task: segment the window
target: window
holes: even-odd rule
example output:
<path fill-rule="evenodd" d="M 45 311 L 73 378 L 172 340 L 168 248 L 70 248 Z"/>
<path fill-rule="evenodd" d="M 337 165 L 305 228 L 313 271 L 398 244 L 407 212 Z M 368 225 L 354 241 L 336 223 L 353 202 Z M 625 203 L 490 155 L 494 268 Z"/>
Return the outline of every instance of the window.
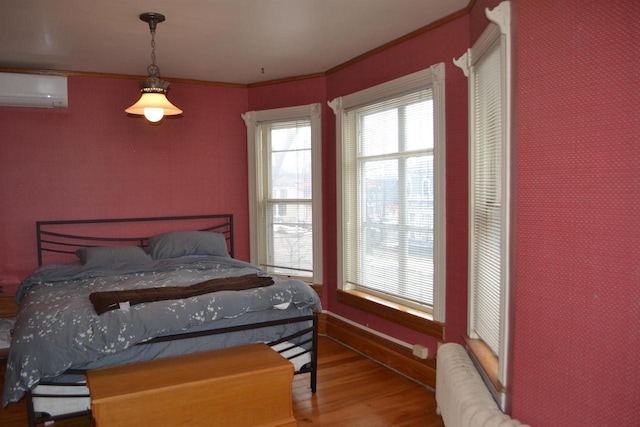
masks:
<path fill-rule="evenodd" d="M 510 209 L 510 185 L 512 178 L 510 163 L 510 103 L 509 2 L 504 2 L 487 14 L 492 23 L 468 52 L 455 62 L 469 78 L 470 152 L 469 173 L 470 177 L 469 206 L 469 320 L 468 331 L 471 349 L 489 350 L 494 356 L 482 361 L 483 373 L 492 385 L 491 390 L 504 411 L 507 406 L 507 396 L 505 392 L 508 381 L 511 270 L 510 265 L 511 214 Z"/>
<path fill-rule="evenodd" d="M 339 286 L 346 291 L 353 290 L 424 313 L 431 313 L 435 320 L 444 321 L 444 64 L 439 64 L 429 69 L 329 102 L 337 117 L 338 159 L 339 241 Z"/>
<path fill-rule="evenodd" d="M 299 278 L 314 284 L 322 284 L 320 146 L 320 104 L 306 106 L 249 112 L 242 115 L 248 130 L 251 262 L 271 273 Z"/>

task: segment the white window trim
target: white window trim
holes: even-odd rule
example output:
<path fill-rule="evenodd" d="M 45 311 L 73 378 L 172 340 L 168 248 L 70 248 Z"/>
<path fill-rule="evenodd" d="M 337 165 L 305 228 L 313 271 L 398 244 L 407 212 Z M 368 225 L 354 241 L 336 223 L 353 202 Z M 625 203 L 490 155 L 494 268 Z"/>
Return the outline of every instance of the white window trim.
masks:
<path fill-rule="evenodd" d="M 345 96 L 336 98 L 328 103 L 336 115 L 336 150 L 337 174 L 336 178 L 337 190 L 336 198 L 337 206 L 337 276 L 339 289 L 349 290 L 344 265 L 344 248 L 346 243 L 344 229 L 343 170 L 343 122 L 346 110 L 358 106 L 393 97 L 428 86 L 432 87 L 434 103 L 434 175 L 435 181 L 434 220 L 434 295 L 433 320 L 444 322 L 446 301 L 445 295 L 446 271 L 446 209 L 445 154 L 446 150 L 445 127 L 445 63 L 438 63 L 424 70 Z"/>
<path fill-rule="evenodd" d="M 322 218 L 322 186 L 321 163 L 321 105 L 317 103 L 307 105 L 247 112 L 241 115 L 247 128 L 249 208 L 250 262 L 257 265 L 259 261 L 259 225 L 258 202 L 261 198 L 262 187 L 260 183 L 263 166 L 259 144 L 259 138 L 255 137 L 259 123 L 285 121 L 299 119 L 307 119 L 311 120 L 312 168 L 312 193 L 313 245 L 313 272 L 312 283 L 316 285 L 323 285 Z"/>
<path fill-rule="evenodd" d="M 510 366 L 512 345 L 513 303 L 512 283 L 515 272 L 512 266 L 512 253 L 515 246 L 512 242 L 515 236 L 512 230 L 512 189 L 513 171 L 511 166 L 513 153 L 511 149 L 511 51 L 510 1 L 504 1 L 492 10 L 486 9 L 486 15 L 491 23 L 472 47 L 458 59 L 454 59 L 454 63 L 463 70 L 464 75 L 468 77 L 469 97 L 469 226 L 469 274 L 468 331 L 470 338 L 476 339 L 472 332 L 474 328 L 473 322 L 474 274 L 474 247 L 473 243 L 474 229 L 473 222 L 474 214 L 473 209 L 474 205 L 473 182 L 475 160 L 473 147 L 475 134 L 474 112 L 475 86 L 474 65 L 499 38 L 502 61 L 502 133 L 502 167 L 503 173 L 502 188 L 503 202 L 501 206 L 501 222 L 502 226 L 501 247 L 502 270 L 501 274 L 500 341 L 498 359 L 498 380 L 503 387 L 503 392 L 490 388 L 503 411 L 509 410 Z"/>

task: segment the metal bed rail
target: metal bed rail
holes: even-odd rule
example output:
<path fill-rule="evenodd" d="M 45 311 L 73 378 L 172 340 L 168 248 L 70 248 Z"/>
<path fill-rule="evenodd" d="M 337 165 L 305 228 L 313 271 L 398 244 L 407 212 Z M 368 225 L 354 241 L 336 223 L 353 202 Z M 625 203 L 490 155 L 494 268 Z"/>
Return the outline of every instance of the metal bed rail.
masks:
<path fill-rule="evenodd" d="M 200 225 L 196 228 L 200 231 L 220 232 L 226 236 L 230 257 L 234 255 L 233 214 L 215 214 L 213 215 L 171 216 L 157 217 L 120 218 L 102 219 L 43 221 L 36 222 L 36 230 L 38 265 L 43 265 L 43 253 L 55 253 L 65 255 L 74 255 L 77 249 L 95 246 L 115 246 L 125 244 L 135 245 L 146 248 L 150 235 L 142 236 L 138 234 L 127 235 L 126 231 L 120 231 L 124 234 L 115 237 L 101 236 L 96 234 L 90 235 L 74 231 L 74 227 L 80 227 L 91 224 L 99 226 L 134 224 L 146 223 L 151 224 L 158 224 L 166 222 L 187 224 L 191 223 Z"/>
<path fill-rule="evenodd" d="M 157 337 L 135 345 L 150 345 L 158 343 L 191 338 L 198 338 L 227 333 L 231 333 L 274 326 L 305 322 L 311 322 L 311 326 L 282 337 L 266 344 L 273 346 L 296 339 L 299 340 L 290 346 L 279 349 L 280 354 L 294 349 L 301 350 L 293 355 L 283 356 L 290 360 L 308 353 L 310 357 L 310 361 L 294 372 L 296 375 L 310 373 L 310 387 L 313 394 L 317 389 L 317 360 L 318 338 L 318 315 L 314 314 L 270 321 L 215 329 L 181 334 L 176 334 Z M 34 398 L 68 399 L 73 398 L 91 398 L 88 393 L 57 394 L 28 391 L 26 395 L 27 404 L 28 422 L 29 427 L 35 427 L 40 424 L 52 421 L 83 417 L 91 417 L 91 409 L 63 414 L 52 415 L 35 411 Z M 68 382 L 41 381 L 39 385 L 53 385 L 63 387 L 86 387 L 86 381 Z M 86 370 L 69 369 L 62 375 L 86 375 Z M 304 347 L 310 344 L 309 348 Z"/>

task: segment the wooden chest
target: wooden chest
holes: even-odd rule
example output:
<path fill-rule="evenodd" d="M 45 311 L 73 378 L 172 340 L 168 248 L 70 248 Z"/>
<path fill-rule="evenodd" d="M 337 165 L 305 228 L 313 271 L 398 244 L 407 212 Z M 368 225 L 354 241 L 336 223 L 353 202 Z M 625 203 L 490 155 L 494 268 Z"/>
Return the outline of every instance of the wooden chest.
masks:
<path fill-rule="evenodd" d="M 87 381 L 92 400 L 91 409 L 97 427 L 124 426 L 271 426 L 298 426 L 293 414 L 291 392 L 294 369 L 293 365 L 264 343 L 249 345 L 94 370 L 87 372 Z"/>

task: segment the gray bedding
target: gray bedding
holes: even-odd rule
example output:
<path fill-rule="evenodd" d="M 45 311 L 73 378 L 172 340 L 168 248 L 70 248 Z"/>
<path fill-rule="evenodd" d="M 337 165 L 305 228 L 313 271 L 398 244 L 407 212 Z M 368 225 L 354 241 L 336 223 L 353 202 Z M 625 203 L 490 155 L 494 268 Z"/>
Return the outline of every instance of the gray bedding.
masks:
<path fill-rule="evenodd" d="M 218 336 L 188 341 L 138 346 L 134 345 L 154 337 L 187 331 L 199 330 L 306 315 L 321 308 L 319 298 L 309 286 L 299 281 L 274 278 L 275 283 L 269 286 L 241 291 L 223 291 L 183 299 L 145 303 L 110 311 L 98 316 L 88 297 L 93 292 L 171 286 L 187 286 L 214 278 L 242 276 L 250 274 L 267 275 L 253 265 L 226 257 L 206 256 L 120 264 L 110 268 L 81 265 L 67 265 L 54 268 L 41 268 L 23 282 L 16 296 L 16 301 L 20 303 L 7 364 L 3 397 L 3 405 L 21 398 L 25 391 L 35 387 L 41 379 L 57 377 L 69 368 L 90 368 L 202 350 L 258 341 L 272 341 L 285 333 L 286 326 L 240 333 L 237 337 Z"/>

